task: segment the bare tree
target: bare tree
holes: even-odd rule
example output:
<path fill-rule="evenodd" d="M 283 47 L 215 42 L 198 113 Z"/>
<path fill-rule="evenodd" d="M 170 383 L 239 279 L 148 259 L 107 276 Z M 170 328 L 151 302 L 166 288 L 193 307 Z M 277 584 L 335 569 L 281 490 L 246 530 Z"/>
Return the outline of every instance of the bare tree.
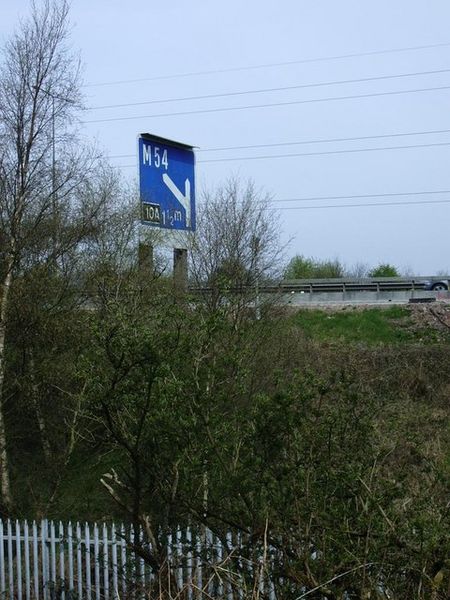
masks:
<path fill-rule="evenodd" d="M 366 263 L 358 261 L 348 269 L 346 274 L 348 277 L 361 278 L 365 278 L 370 270 L 370 266 Z"/>
<path fill-rule="evenodd" d="M 90 197 L 88 202 L 78 192 L 80 185 L 92 172 L 94 161 L 92 154 L 80 148 L 74 132 L 75 114 L 80 105 L 80 72 L 79 61 L 68 48 L 68 3 L 64 0 L 44 0 L 40 8 L 33 2 L 30 19 L 22 23 L 3 50 L 3 58 L 0 68 L 0 142 L 3 150 L 0 159 L 0 233 L 2 241 L 0 295 L 0 462 L 2 503 L 7 510 L 12 504 L 4 414 L 5 364 L 9 306 L 11 301 L 11 288 L 15 279 L 37 264 L 43 264 L 54 269 L 61 267 L 63 257 L 74 250 L 84 236 L 88 235 L 99 212 L 99 199 Z"/>
<path fill-rule="evenodd" d="M 270 204 L 270 196 L 258 190 L 252 181 L 244 182 L 232 177 L 222 185 L 213 190 L 204 192 L 198 209 L 197 230 L 192 240 L 191 254 L 192 258 L 192 275 L 196 286 L 208 285 L 213 290 L 210 298 L 213 306 L 217 306 L 224 290 L 237 292 L 241 298 L 250 290 L 253 295 L 260 282 L 278 272 L 282 253 L 280 242 L 280 226 L 277 212 Z"/>

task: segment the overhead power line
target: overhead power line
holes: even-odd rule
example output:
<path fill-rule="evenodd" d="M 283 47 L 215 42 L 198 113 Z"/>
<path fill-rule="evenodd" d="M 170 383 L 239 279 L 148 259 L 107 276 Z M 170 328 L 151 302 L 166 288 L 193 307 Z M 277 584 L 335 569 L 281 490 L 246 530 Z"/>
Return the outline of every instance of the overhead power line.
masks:
<path fill-rule="evenodd" d="M 296 198 L 275 199 L 269 200 L 269 203 L 288 202 L 305 202 L 314 201 L 337 200 L 372 198 L 401 197 L 450 194 L 450 189 L 446 190 L 432 190 L 412 191 L 404 192 L 382 193 L 369 194 L 328 196 L 315 196 Z"/>
<path fill-rule="evenodd" d="M 401 137 L 450 133 L 450 129 L 442 129 L 440 130 L 432 130 L 398 133 L 372 135 L 368 136 L 358 136 L 338 138 L 331 138 L 307 140 L 271 143 L 234 146 L 206 148 L 200 148 L 196 150 L 197 153 L 206 152 L 211 152 L 237 150 L 265 148 L 281 147 L 286 146 L 303 145 L 329 143 L 352 141 L 361 141 L 373 139 L 384 139 L 394 137 Z M 112 155 L 108 157 L 113 159 L 118 158 L 132 158 L 136 156 L 136 152 L 132 154 Z"/>
<path fill-rule="evenodd" d="M 346 208 L 375 207 L 396 206 L 419 205 L 444 204 L 450 203 L 450 199 L 445 199 L 447 200 L 412 201 L 377 203 L 358 203 L 350 204 L 328 205 L 321 205 L 282 207 L 277 207 L 276 210 L 304 210 Z"/>
<path fill-rule="evenodd" d="M 442 129 L 440 130 L 433 130 L 410 132 L 372 135 L 368 136 L 356 136 L 340 138 L 333 138 L 306 140 L 289 142 L 285 142 L 269 144 L 260 144 L 237 146 L 198 149 L 197 152 L 210 152 L 236 150 L 247 149 L 254 149 L 268 147 L 276 147 L 298 145 L 318 144 L 325 143 L 331 143 L 351 141 L 361 141 L 373 139 L 384 139 L 394 137 L 400 137 L 426 135 L 450 133 L 450 129 Z M 127 155 L 131 157 L 136 155 Z"/>
<path fill-rule="evenodd" d="M 105 82 L 89 83 L 83 87 L 97 87 L 147 82 L 148 81 L 167 80 L 181 78 L 238 72 L 295 65 L 354 58 L 406 52 L 441 48 L 450 46 L 450 42 L 442 42 L 444 43 L 422 45 L 388 49 L 335 55 L 320 57 L 316 57 L 273 63 L 268 63 L 255 65 L 196 71 L 134 79 L 109 81 Z"/>
<path fill-rule="evenodd" d="M 155 118 L 179 116 L 198 114 L 216 113 L 232 111 L 295 105 L 334 101 L 358 99 L 363 99 L 373 97 L 378 97 L 399 95 L 413 93 L 418 93 L 434 91 L 442 91 L 450 89 L 449 85 L 445 86 L 440 86 L 402 90 L 383 92 L 377 92 L 355 95 L 337 96 L 321 98 L 296 100 L 292 101 L 251 105 L 232 107 L 225 107 L 163 113 L 159 113 L 148 115 L 141 115 L 122 117 L 116 117 L 83 121 L 84 124 L 101 123 Z"/>
<path fill-rule="evenodd" d="M 403 145 L 399 146 L 387 146 L 371 148 L 333 150 L 316 152 L 283 154 L 254 156 L 248 157 L 231 157 L 220 159 L 207 159 L 196 161 L 202 163 L 224 162 L 235 161 L 259 160 L 309 156 L 333 155 L 353 153 L 382 151 L 418 148 L 437 147 L 450 146 L 450 142 L 436 142 L 437 143 Z"/>
<path fill-rule="evenodd" d="M 289 86 L 256 89 L 232 92 L 171 98 L 156 100 L 151 100 L 129 103 L 114 104 L 88 107 L 87 111 L 106 109 L 131 107 L 174 102 L 213 99 L 227 97 L 233 97 L 245 95 L 276 92 L 337 85 L 372 82 L 378 81 L 429 75 L 433 75 L 449 73 L 450 69 L 431 70 L 389 75 L 377 76 L 353 79 L 337 80 L 322 82 L 309 83 Z"/>
<path fill-rule="evenodd" d="M 399 146 L 387 146 L 371 148 L 334 150 L 303 153 L 277 154 L 255 156 L 235 157 L 231 157 L 215 159 L 210 159 L 198 160 L 197 163 L 215 163 L 235 161 L 261 160 L 287 158 L 331 155 L 348 154 L 352 153 L 371 152 L 420 148 L 441 147 L 450 146 L 450 142 L 436 142 L 437 143 L 403 145 Z M 123 165 L 117 165 L 116 168 L 136 168 L 137 164 Z"/>

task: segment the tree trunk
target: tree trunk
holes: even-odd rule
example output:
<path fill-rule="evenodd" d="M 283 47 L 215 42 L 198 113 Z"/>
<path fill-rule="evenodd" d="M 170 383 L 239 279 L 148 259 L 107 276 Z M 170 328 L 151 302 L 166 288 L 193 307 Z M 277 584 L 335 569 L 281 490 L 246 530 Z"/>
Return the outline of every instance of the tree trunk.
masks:
<path fill-rule="evenodd" d="M 46 465 L 51 465 L 52 455 L 51 448 L 46 425 L 44 417 L 42 412 L 39 395 L 39 387 L 36 381 L 35 372 L 35 363 L 33 353 L 31 350 L 30 366 L 31 388 L 31 397 L 35 413 L 40 435 L 40 439 L 45 458 Z"/>
<path fill-rule="evenodd" d="M 7 322 L 7 312 L 11 285 L 12 283 L 12 258 L 7 263 L 7 272 L 3 282 L 0 309 L 0 489 L 2 498 L 1 502 L 4 508 L 8 511 L 12 508 L 12 498 L 10 485 L 9 466 L 5 423 L 4 414 L 4 389 L 5 367 L 5 345 Z"/>

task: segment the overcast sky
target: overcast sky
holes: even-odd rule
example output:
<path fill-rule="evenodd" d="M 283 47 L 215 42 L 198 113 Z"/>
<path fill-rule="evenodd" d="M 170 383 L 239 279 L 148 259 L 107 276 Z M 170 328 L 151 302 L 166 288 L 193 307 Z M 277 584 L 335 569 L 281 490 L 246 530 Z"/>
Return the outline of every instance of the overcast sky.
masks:
<path fill-rule="evenodd" d="M 254 180 L 256 185 L 273 196 L 273 208 L 280 211 L 284 240 L 291 239 L 288 255 L 298 253 L 323 259 L 336 258 L 347 264 L 389 262 L 420 276 L 449 270 L 450 193 L 421 194 L 450 190 L 450 2 L 446 0 L 256 0 L 217 2 L 198 0 L 164 2 L 128 0 L 72 0 L 73 47 L 79 49 L 85 66 L 85 100 L 89 107 L 147 102 L 152 104 L 91 110 L 82 117 L 86 122 L 85 131 L 128 176 L 136 173 L 136 135 L 145 131 L 197 146 L 197 191 L 215 186 L 233 175 Z M 0 0 L 0 38 L 3 43 L 30 6 L 26 0 Z M 153 101 L 222 94 L 218 97 L 157 103 Z M 388 135 L 372 139 L 309 143 L 313 141 Z M 270 89 L 274 91 L 225 96 L 231 93 Z M 254 147 L 211 152 L 208 148 Z M 340 207 L 344 204 L 377 204 L 373 206 Z M 352 198 L 317 200 L 317 198 L 343 196 Z M 398 149 L 371 151 L 366 149 L 394 147 Z M 299 87 L 320 82 L 328 85 Z M 240 110 L 210 111 L 235 107 Z M 337 82 L 375 78 L 351 83 Z M 406 204 L 380 206 L 385 202 Z"/>

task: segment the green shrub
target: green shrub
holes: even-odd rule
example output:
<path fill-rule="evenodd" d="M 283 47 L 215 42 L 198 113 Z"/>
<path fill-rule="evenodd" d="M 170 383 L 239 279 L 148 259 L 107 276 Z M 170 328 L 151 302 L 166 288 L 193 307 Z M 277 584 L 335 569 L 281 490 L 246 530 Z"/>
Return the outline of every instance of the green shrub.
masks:
<path fill-rule="evenodd" d="M 295 255 L 290 261 L 285 271 L 284 276 L 287 279 L 323 278 L 337 278 L 345 276 L 345 268 L 337 259 L 331 260 L 322 260 L 311 257 L 305 257 L 301 255 Z"/>
<path fill-rule="evenodd" d="M 387 263 L 380 263 L 378 266 L 373 268 L 368 274 L 369 277 L 399 277 L 400 274 L 396 267 Z"/>

